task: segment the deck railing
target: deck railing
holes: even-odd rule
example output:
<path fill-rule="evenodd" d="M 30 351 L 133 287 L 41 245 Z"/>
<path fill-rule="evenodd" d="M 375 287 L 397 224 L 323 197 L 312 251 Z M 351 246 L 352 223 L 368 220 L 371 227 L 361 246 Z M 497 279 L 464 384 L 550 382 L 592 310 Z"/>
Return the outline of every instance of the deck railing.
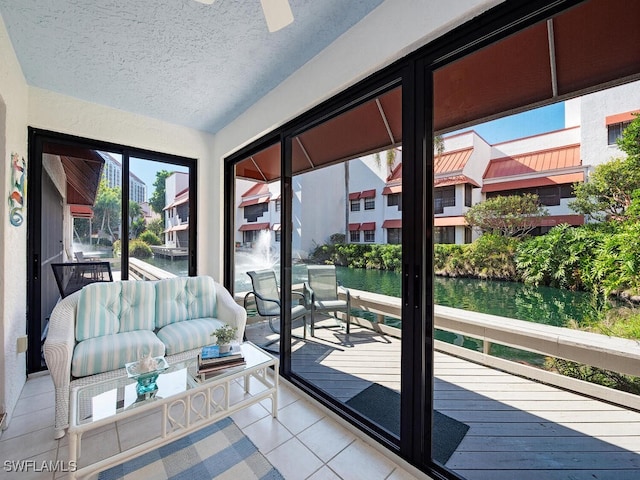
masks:
<path fill-rule="evenodd" d="M 176 275 L 160 268 L 152 265 L 142 260 L 129 257 L 129 278 L 132 280 L 157 280 L 176 277 Z"/>
<path fill-rule="evenodd" d="M 640 376 L 640 341 L 618 338 L 564 327 L 560 327 L 435 305 L 434 310 L 434 320 L 435 328 L 482 341 L 483 351 L 479 352 L 437 340 L 434 345 L 437 350 L 515 374 L 523 376 L 636 409 L 640 409 L 640 397 L 620 391 L 568 377 L 527 365 L 496 357 L 490 354 L 491 343 L 495 343 L 523 350 L 592 366 L 627 375 Z M 401 319 L 401 298 L 383 295 L 354 289 L 350 289 L 352 309 L 369 312 L 375 315 L 376 320 L 372 321 L 359 317 L 351 320 L 363 326 L 392 336 L 401 337 L 400 329 L 384 324 L 384 316 Z"/>

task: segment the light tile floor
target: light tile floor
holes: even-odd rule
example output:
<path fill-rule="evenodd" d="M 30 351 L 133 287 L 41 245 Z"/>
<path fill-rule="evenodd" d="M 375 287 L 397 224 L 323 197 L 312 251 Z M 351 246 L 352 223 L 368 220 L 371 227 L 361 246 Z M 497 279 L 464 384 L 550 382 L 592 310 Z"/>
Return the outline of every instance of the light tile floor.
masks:
<path fill-rule="evenodd" d="M 342 426 L 309 401 L 296 393 L 295 389 L 281 382 L 279 390 L 279 411 L 277 420 L 270 416 L 270 399 L 231 415 L 234 421 L 287 480 L 307 479 L 314 480 L 336 479 L 403 480 L 427 477 L 417 472 L 409 472 L 365 442 L 363 438 Z M 21 460 L 32 460 L 39 466 L 49 461 L 65 466 L 68 458 L 68 441 L 66 436 L 59 440 L 53 440 L 54 397 L 52 380 L 48 374 L 39 374 L 29 378 L 24 387 L 10 424 L 0 438 L 0 479 L 28 480 L 33 479 L 64 479 L 69 475 L 63 472 L 35 472 L 32 467 L 29 472 L 8 472 L 7 462 L 17 462 Z M 142 421 L 147 425 L 156 423 L 144 418 L 119 423 L 83 436 L 82 460 L 103 458 L 131 445 L 132 437 L 140 438 Z M 245 393 L 239 383 L 236 395 Z"/>

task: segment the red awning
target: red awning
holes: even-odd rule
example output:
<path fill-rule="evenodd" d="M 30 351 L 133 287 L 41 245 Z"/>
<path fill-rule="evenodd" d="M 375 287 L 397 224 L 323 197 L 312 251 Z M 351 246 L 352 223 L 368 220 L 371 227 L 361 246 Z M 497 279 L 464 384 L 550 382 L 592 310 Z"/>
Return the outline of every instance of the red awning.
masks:
<path fill-rule="evenodd" d="M 402 185 L 395 185 L 391 186 L 385 186 L 382 192 L 382 195 L 387 195 L 401 193 L 402 191 Z"/>
<path fill-rule="evenodd" d="M 454 217 L 438 217 L 434 218 L 434 227 L 455 226 L 462 226 L 467 225 L 465 218 L 462 216 L 458 216 Z"/>
<path fill-rule="evenodd" d="M 349 226 L 349 231 L 358 231 L 360 228 L 361 224 L 359 223 L 350 223 Z"/>
<path fill-rule="evenodd" d="M 508 180 L 500 182 L 485 184 L 482 188 L 482 192 L 489 192 L 506 191 L 525 188 L 530 188 L 563 184 L 567 184 L 584 181 L 584 172 L 579 172 L 577 173 L 573 173 L 556 175 L 544 176 L 526 179 L 516 180 Z"/>
<path fill-rule="evenodd" d="M 454 176 L 449 176 L 441 178 L 436 178 L 434 181 L 434 187 L 441 187 L 454 185 L 465 184 L 470 184 L 475 187 L 481 187 L 478 183 L 472 179 L 464 175 L 456 175 Z"/>
<path fill-rule="evenodd" d="M 349 200 L 356 200 L 360 198 L 360 192 L 355 192 L 353 193 L 349 193 Z"/>
<path fill-rule="evenodd" d="M 165 230 L 164 233 L 176 231 L 181 231 L 188 230 L 189 226 L 188 223 L 184 223 L 186 224 L 183 224 L 171 227 Z"/>
<path fill-rule="evenodd" d="M 374 198 L 376 194 L 376 190 L 374 189 L 370 189 L 372 190 L 366 190 L 360 193 L 360 198 Z"/>
<path fill-rule="evenodd" d="M 369 222 L 365 223 L 362 223 L 360 227 L 360 230 L 363 231 L 368 231 L 375 230 L 376 226 L 376 223 L 374 222 Z"/>
<path fill-rule="evenodd" d="M 88 205 L 70 205 L 70 213 L 72 217 L 77 218 L 93 218 L 94 214 L 92 207 Z"/>
<path fill-rule="evenodd" d="M 243 207 L 259 204 L 268 202 L 270 200 L 270 196 L 262 196 L 264 197 L 260 197 L 242 201 L 238 208 Z"/>
<path fill-rule="evenodd" d="M 394 229 L 398 229 L 402 228 L 402 220 L 400 219 L 388 219 L 390 220 L 385 220 L 383 223 L 382 228 Z"/>
<path fill-rule="evenodd" d="M 239 229 L 239 231 L 247 231 L 264 230 L 262 229 L 267 230 L 270 228 L 270 224 L 268 222 L 264 223 L 256 223 L 246 224 L 242 225 Z"/>
<path fill-rule="evenodd" d="M 606 117 L 606 126 L 610 125 L 624 122 L 633 121 L 636 117 L 636 115 L 640 114 L 639 110 L 613 115 Z"/>
<path fill-rule="evenodd" d="M 536 223 L 540 226 L 554 226 L 562 224 L 568 224 L 573 226 L 584 225 L 584 217 L 581 215 L 570 215 L 564 215 L 550 216 L 539 218 Z"/>

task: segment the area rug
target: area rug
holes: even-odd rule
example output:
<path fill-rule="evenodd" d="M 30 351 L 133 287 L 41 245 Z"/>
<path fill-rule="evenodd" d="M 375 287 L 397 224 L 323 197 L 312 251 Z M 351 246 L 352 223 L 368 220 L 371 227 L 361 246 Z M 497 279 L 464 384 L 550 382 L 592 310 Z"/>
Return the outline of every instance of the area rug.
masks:
<path fill-rule="evenodd" d="M 400 394 L 395 391 L 381 385 L 374 383 L 347 401 L 346 404 L 389 431 L 399 436 L 400 432 Z M 468 430 L 469 426 L 437 411 L 434 411 L 433 420 L 433 437 L 432 454 L 434 460 L 444 465 L 455 451 Z"/>
<path fill-rule="evenodd" d="M 283 480 L 283 476 L 258 450 L 256 446 L 246 437 L 230 418 L 227 418 L 146 454 L 99 473 L 99 480 L 126 479 L 158 479 L 187 480 L 213 479 L 228 480 L 249 479 Z"/>

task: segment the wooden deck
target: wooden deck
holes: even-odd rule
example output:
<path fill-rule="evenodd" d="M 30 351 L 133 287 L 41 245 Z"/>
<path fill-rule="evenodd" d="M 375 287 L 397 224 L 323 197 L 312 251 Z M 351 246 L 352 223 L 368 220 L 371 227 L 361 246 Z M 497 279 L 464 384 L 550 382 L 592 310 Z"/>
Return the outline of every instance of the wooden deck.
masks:
<path fill-rule="evenodd" d="M 435 352 L 434 406 L 440 412 L 468 425 L 469 430 L 445 466 L 470 480 L 625 479 L 640 479 L 640 413 L 467 361 L 444 353 Z M 295 339 L 292 361 L 296 372 L 342 401 L 347 401 L 375 381 L 399 392 L 400 386 L 400 340 L 352 325 L 352 333 L 348 336 L 338 329 L 317 329 L 315 339 L 304 341 Z M 249 338 L 258 344 L 270 332 L 258 323 L 248 327 Z M 293 333 L 301 336 L 301 328 L 297 328 Z"/>

